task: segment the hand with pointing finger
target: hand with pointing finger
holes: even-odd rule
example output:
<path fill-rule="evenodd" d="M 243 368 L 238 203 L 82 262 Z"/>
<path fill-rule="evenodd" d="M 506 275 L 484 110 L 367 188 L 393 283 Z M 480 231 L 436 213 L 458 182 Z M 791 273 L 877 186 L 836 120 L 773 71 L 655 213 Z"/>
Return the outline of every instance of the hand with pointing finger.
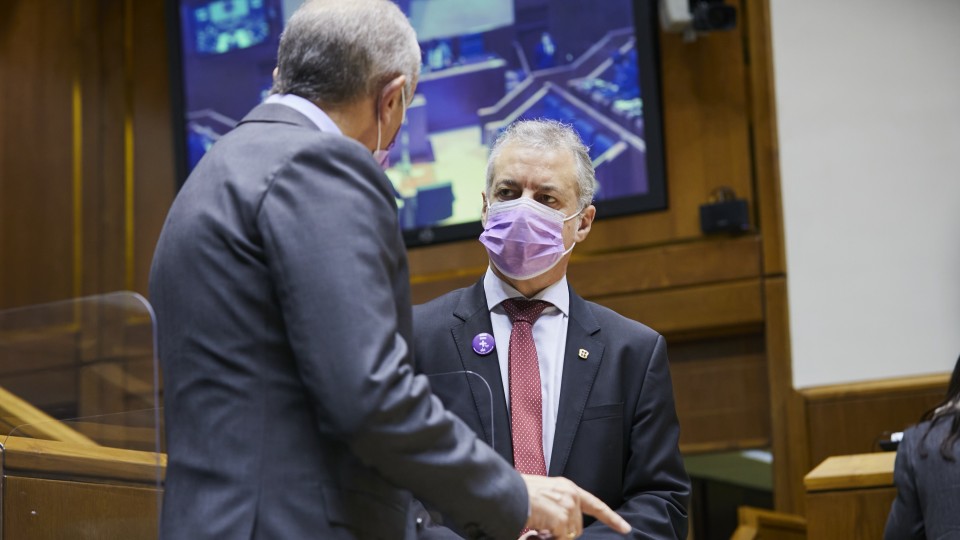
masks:
<path fill-rule="evenodd" d="M 525 528 L 543 533 L 548 533 L 559 539 L 572 539 L 581 536 L 583 528 L 583 514 L 590 515 L 619 533 L 626 534 L 631 530 L 630 525 L 604 503 L 566 478 L 529 475 L 522 475 L 527 488 L 530 505 L 530 514 Z"/>

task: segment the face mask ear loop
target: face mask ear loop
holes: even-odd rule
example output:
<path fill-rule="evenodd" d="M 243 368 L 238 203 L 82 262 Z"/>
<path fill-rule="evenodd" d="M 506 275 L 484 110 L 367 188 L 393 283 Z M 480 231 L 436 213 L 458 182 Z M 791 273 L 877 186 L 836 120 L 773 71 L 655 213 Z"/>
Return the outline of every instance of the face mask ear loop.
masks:
<path fill-rule="evenodd" d="M 580 210 L 568 217 L 563 220 L 565 222 L 579 216 L 582 221 L 582 215 L 584 208 L 581 208 Z M 568 254 L 573 250 L 578 241 L 574 240 L 570 248 L 564 251 L 560 258 Z M 579 223 L 577 228 L 579 231 Z"/>
<path fill-rule="evenodd" d="M 580 209 L 573 214 L 564 218 L 562 222 L 566 222 L 576 217 L 581 216 L 584 210 L 584 207 L 581 207 Z"/>
<path fill-rule="evenodd" d="M 377 114 L 377 126 L 378 134 L 376 147 L 374 152 L 375 154 L 380 151 L 381 137 L 382 134 L 381 129 L 380 110 L 379 103 L 378 101 Z"/>

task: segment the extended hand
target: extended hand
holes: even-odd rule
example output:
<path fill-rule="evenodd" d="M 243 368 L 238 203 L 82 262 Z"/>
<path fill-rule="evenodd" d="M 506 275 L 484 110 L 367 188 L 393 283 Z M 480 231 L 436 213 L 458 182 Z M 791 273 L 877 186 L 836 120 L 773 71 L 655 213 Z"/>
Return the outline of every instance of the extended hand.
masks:
<path fill-rule="evenodd" d="M 586 514 L 594 517 L 620 533 L 625 534 L 632 530 L 628 523 L 601 501 L 569 480 L 561 477 L 548 477 L 532 475 L 522 475 L 526 485 L 530 502 L 530 516 L 526 524 L 527 528 L 539 531 L 548 531 L 554 536 L 560 539 L 574 539 L 582 533 L 582 515 Z"/>

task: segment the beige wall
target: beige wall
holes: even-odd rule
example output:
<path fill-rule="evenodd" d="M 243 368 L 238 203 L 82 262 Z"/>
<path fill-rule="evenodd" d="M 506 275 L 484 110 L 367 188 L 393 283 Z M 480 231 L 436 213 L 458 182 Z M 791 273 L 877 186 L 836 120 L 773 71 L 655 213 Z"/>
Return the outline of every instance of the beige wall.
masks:
<path fill-rule="evenodd" d="M 786 249 L 794 383 L 796 388 L 949 371 L 960 352 L 960 98 L 960 31 L 960 3 L 953 0 L 900 1 L 896 0 L 811 0 L 807 1 L 773 0 L 771 6 Z"/>

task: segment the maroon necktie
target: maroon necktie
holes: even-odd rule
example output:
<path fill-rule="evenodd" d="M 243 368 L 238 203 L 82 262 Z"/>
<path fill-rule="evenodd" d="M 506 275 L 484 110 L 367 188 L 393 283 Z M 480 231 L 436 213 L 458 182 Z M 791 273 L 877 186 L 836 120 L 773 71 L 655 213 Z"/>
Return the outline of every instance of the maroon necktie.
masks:
<path fill-rule="evenodd" d="M 512 328 L 509 344 L 509 383 L 514 466 L 520 473 L 546 476 L 546 470 L 542 438 L 542 393 L 538 357 L 531 327 L 549 304 L 543 301 L 516 298 L 503 301 L 502 304 L 512 323 Z"/>

